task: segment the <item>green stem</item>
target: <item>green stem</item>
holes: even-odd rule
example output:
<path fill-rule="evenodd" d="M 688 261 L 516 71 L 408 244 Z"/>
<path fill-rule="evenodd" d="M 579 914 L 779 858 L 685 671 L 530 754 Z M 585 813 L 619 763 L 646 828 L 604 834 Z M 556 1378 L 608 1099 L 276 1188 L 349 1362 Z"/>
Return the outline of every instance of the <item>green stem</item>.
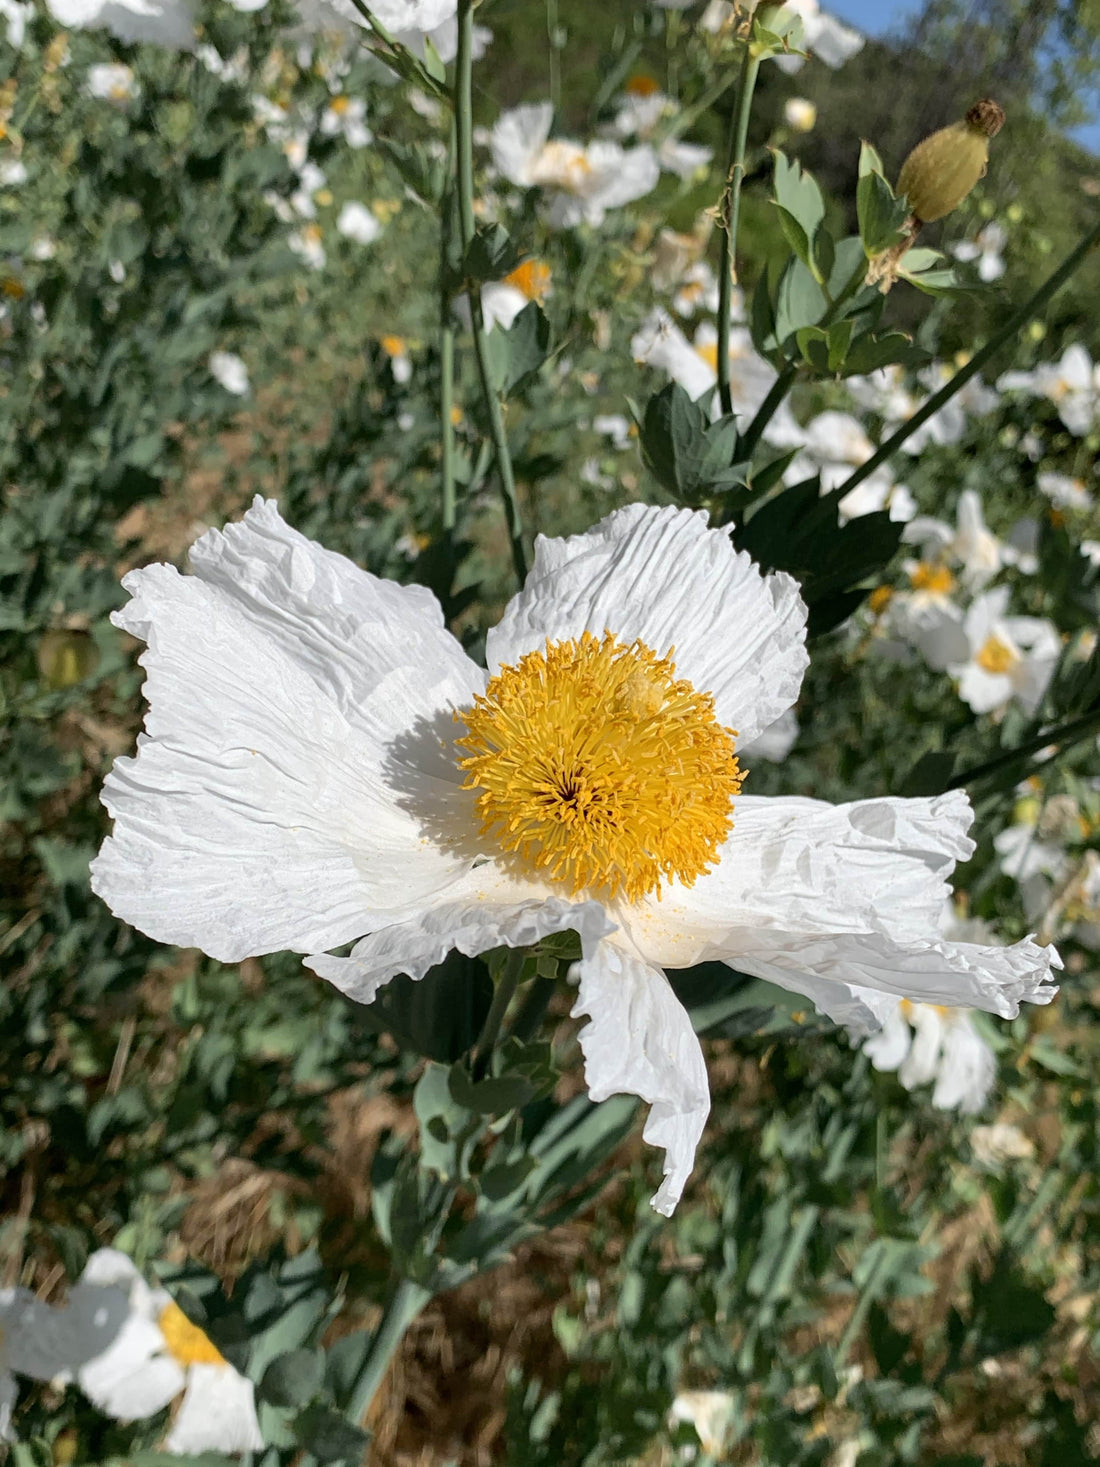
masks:
<path fill-rule="evenodd" d="M 448 194 L 443 200 L 440 241 L 440 279 L 443 286 L 440 291 L 440 407 L 442 499 L 441 510 L 448 574 L 448 596 L 452 588 L 454 540 L 456 523 L 455 440 L 453 417 L 454 388 L 455 334 L 452 300 L 445 284 L 447 279 L 452 216 L 451 199 Z M 456 153 L 454 128 L 452 120 L 450 147 L 452 163 Z"/>
<path fill-rule="evenodd" d="M 547 1010 L 557 988 L 556 982 L 550 978 L 539 976 L 531 984 L 522 1001 L 510 1029 L 510 1036 L 523 1042 L 529 1041 L 541 1024 Z"/>
<path fill-rule="evenodd" d="M 658 143 L 681 136 L 695 122 L 697 118 L 712 107 L 724 94 L 734 82 L 739 72 L 731 70 L 724 73 L 692 103 L 679 112 L 666 128 L 658 131 L 654 141 Z"/>
<path fill-rule="evenodd" d="M 561 77 L 560 50 L 558 42 L 559 31 L 558 5 L 557 0 L 546 0 L 546 22 L 549 47 L 549 92 L 550 100 L 556 113 L 560 105 Z"/>
<path fill-rule="evenodd" d="M 361 1422 L 381 1384 L 390 1363 L 407 1330 L 432 1296 L 430 1292 L 406 1277 L 396 1281 L 358 1377 L 351 1391 L 347 1413 L 351 1422 Z"/>
<path fill-rule="evenodd" d="M 736 251 L 739 222 L 741 188 L 744 175 L 748 128 L 752 99 L 761 62 L 747 43 L 741 70 L 737 106 L 731 114 L 726 188 L 722 203 L 721 246 L 719 265 L 719 302 L 717 320 L 717 375 L 721 411 L 725 416 L 732 412 L 729 352 L 733 276 L 736 270 Z"/>
<path fill-rule="evenodd" d="M 953 776 L 947 785 L 947 789 L 959 788 L 986 777 L 1051 744 L 1066 745 L 1074 743 L 1100 725 L 1100 709 L 1094 709 L 1055 728 L 1046 731 L 987 761 Z"/>
<path fill-rule="evenodd" d="M 872 474 L 919 428 L 940 410 L 1025 325 L 1037 314 L 1077 269 L 1091 250 L 1100 242 L 1100 224 L 1096 225 L 1028 300 L 943 388 L 936 393 L 843 482 L 836 494 L 842 498 Z"/>
<path fill-rule="evenodd" d="M 472 1068 L 474 1079 L 480 1079 L 486 1073 L 491 1055 L 497 1040 L 504 1017 L 518 986 L 526 956 L 526 949 L 510 949 L 502 972 L 496 986 L 491 1006 L 477 1041 Z"/>
<path fill-rule="evenodd" d="M 493 384 L 486 346 L 480 282 L 466 281 L 475 353 L 482 394 L 486 407 L 510 541 L 514 570 L 521 586 L 526 578 L 527 566 L 522 523 L 500 398 Z M 472 135 L 472 82 L 473 0 L 459 0 L 455 90 L 455 111 L 459 216 L 464 254 L 475 234 Z"/>

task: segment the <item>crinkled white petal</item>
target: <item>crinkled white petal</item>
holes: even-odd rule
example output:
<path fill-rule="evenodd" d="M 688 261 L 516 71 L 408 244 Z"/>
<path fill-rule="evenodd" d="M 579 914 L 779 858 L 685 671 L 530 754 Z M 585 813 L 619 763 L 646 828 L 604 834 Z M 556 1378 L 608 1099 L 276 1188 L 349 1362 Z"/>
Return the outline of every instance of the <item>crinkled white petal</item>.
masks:
<path fill-rule="evenodd" d="M 876 1070 L 883 1072 L 893 1072 L 898 1070 L 908 1054 L 913 1034 L 903 1016 L 900 1001 L 892 1004 L 880 1030 L 865 1041 L 862 1047 Z"/>
<path fill-rule="evenodd" d="M 167 1452 L 186 1455 L 207 1452 L 239 1453 L 262 1450 L 264 1443 L 256 1413 L 253 1383 L 228 1364 L 196 1363 L 188 1369 L 186 1390 L 165 1445 Z"/>
<path fill-rule="evenodd" d="M 688 1015 L 661 970 L 645 963 L 606 941 L 573 969 L 581 984 L 572 1015 L 590 1017 L 579 1036 L 585 1060 L 586 1083 L 592 1099 L 599 1102 L 615 1094 L 637 1095 L 651 1106 L 642 1137 L 665 1151 L 664 1180 L 651 1205 L 666 1217 L 672 1214 L 692 1169 L 695 1153 L 710 1107 L 708 1078 L 702 1052 Z"/>
<path fill-rule="evenodd" d="M 438 902 L 401 923 L 385 927 L 360 940 L 346 958 L 323 953 L 306 959 L 304 964 L 358 1002 L 370 1003 L 382 986 L 399 973 L 418 979 L 454 949 L 472 957 L 499 946 L 525 947 L 552 933 L 573 929 L 580 935 L 583 953 L 591 953 L 600 939 L 615 928 L 600 903 L 592 901 L 573 902 L 539 883 L 512 880 L 488 861 L 476 867 Z"/>
<path fill-rule="evenodd" d="M 343 943 L 412 911 L 465 870 L 468 859 L 444 850 L 424 827 L 471 824 L 470 797 L 460 789 L 462 775 L 444 749 L 455 707 L 469 704 L 485 678 L 443 627 L 441 610 L 429 592 L 379 580 L 286 527 L 273 504 L 259 501 L 243 523 L 202 537 L 191 553 L 196 575 L 184 576 L 163 565 L 131 573 L 124 581 L 133 598 L 115 622 L 150 644 L 143 655 L 149 711 L 136 758 L 118 760 L 102 795 L 117 823 L 92 867 L 92 888 L 123 918 L 160 941 L 201 948 L 224 962 L 279 949 L 314 951 Z"/>
<path fill-rule="evenodd" d="M 587 533 L 562 539 L 537 538 L 534 564 L 523 589 L 509 604 L 499 625 L 488 633 L 487 657 L 491 673 L 550 642 L 609 631 L 627 645 L 637 638 L 661 656 L 673 649 L 677 675 L 714 696 L 718 718 L 747 743 L 795 703 L 808 659 L 804 647 L 806 609 L 795 581 L 785 574 L 762 575 L 748 555 L 735 551 L 725 530 L 708 529 L 705 513 L 635 504 L 612 513 Z"/>
<path fill-rule="evenodd" d="M 913 1029 L 913 1037 L 908 1054 L 898 1070 L 898 1077 L 902 1085 L 909 1090 L 929 1083 L 936 1077 L 945 1029 L 944 1021 L 936 1007 L 925 1004 L 909 1005 L 909 1021 Z"/>
<path fill-rule="evenodd" d="M 711 958 L 733 963 L 743 944 L 770 930 L 814 934 L 877 932 L 899 940 L 917 939 L 936 932 L 953 865 L 973 853 L 973 844 L 966 833 L 973 815 L 967 797 L 961 791 L 928 799 L 879 798 L 839 805 L 803 798 L 737 797 L 734 802 L 734 825 L 714 867 L 688 888 L 678 883 L 627 907 L 612 906 L 612 913 L 646 961 L 682 968 Z"/>
<path fill-rule="evenodd" d="M 1039 947 L 1029 938 L 1009 947 L 990 947 L 932 939 L 900 943 L 878 933 L 822 935 L 762 931 L 754 936 L 746 933 L 743 951 L 725 958 L 732 967 L 809 997 L 821 1012 L 857 1033 L 870 1033 L 884 1022 L 887 1012 L 872 995 L 890 994 L 938 1005 L 980 1008 L 1008 1019 L 1016 1016 L 1021 1002 L 1048 1003 L 1054 996 L 1053 973 L 1062 963 L 1053 947 Z"/>

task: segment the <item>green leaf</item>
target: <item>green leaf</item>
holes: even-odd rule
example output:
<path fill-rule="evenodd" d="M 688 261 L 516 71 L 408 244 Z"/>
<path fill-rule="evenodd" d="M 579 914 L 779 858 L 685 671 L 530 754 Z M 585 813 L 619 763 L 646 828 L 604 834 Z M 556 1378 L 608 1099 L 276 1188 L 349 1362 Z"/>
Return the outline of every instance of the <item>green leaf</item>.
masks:
<path fill-rule="evenodd" d="M 481 1115 L 501 1116 L 527 1103 L 534 1096 L 535 1088 L 525 1078 L 518 1076 L 491 1077 L 477 1082 L 473 1081 L 462 1063 L 458 1061 L 449 1071 L 450 1094 L 457 1105 Z"/>
<path fill-rule="evenodd" d="M 946 789 L 955 771 L 956 757 L 951 751 L 929 750 L 922 754 L 901 782 L 898 791 L 899 795 L 906 797 L 926 797 L 942 794 Z"/>
<path fill-rule="evenodd" d="M 431 969 L 419 982 L 402 975 L 392 980 L 371 1004 L 359 1007 L 355 1013 L 377 1031 L 392 1034 L 402 1048 L 448 1065 L 472 1047 L 487 1016 L 492 999 L 493 985 L 483 961 L 453 951 L 444 961 Z"/>
<path fill-rule="evenodd" d="M 420 1153 L 421 1165 L 446 1180 L 455 1179 L 466 1175 L 464 1155 L 469 1141 L 467 1133 L 472 1131 L 470 1110 L 455 1101 L 450 1088 L 448 1067 L 429 1062 L 414 1091 L 413 1104 L 420 1128 Z"/>
<path fill-rule="evenodd" d="M 295 1435 L 299 1445 L 322 1463 L 349 1462 L 361 1463 L 370 1441 L 369 1433 L 349 1422 L 329 1406 L 313 1405 L 300 1413 L 294 1424 Z"/>
<path fill-rule="evenodd" d="M 463 279 L 482 283 L 500 280 L 514 270 L 524 257 L 502 224 L 493 224 L 489 229 L 476 232 L 466 251 L 462 267 Z"/>
<path fill-rule="evenodd" d="M 802 261 L 796 257 L 790 260 L 780 279 L 775 306 L 775 335 L 777 344 L 784 346 L 801 328 L 816 325 L 827 310 L 828 304 L 822 288 Z"/>
<path fill-rule="evenodd" d="M 664 488 L 682 503 L 693 505 L 745 481 L 743 468 L 733 464 L 737 446 L 736 420 L 730 416 L 712 423 L 701 405 L 693 401 L 678 383 L 668 384 L 648 401 L 640 430 L 640 440 L 644 461 Z"/>
<path fill-rule="evenodd" d="M 859 231 L 865 253 L 870 258 L 901 242 L 906 236 L 902 227 L 910 214 L 906 200 L 897 197 L 884 176 L 878 155 L 864 142 L 861 152 L 856 197 Z"/>
<path fill-rule="evenodd" d="M 815 276 L 820 279 L 816 261 L 814 243 L 816 234 L 824 219 L 825 207 L 821 192 L 812 175 L 803 171 L 797 160 L 791 161 L 781 150 L 774 150 L 774 201 L 784 234 L 798 257 Z"/>
<path fill-rule="evenodd" d="M 508 332 L 503 332 L 496 328 L 489 334 L 489 340 L 498 349 L 503 345 L 504 367 L 499 379 L 499 389 L 503 395 L 508 396 L 520 389 L 536 374 L 550 353 L 550 323 L 538 304 L 532 301 L 519 312 Z"/>
<path fill-rule="evenodd" d="M 324 1379 L 325 1365 L 323 1352 L 307 1349 L 296 1349 L 280 1355 L 268 1365 L 258 1389 L 259 1396 L 274 1405 L 285 1407 L 303 1407 L 320 1391 Z"/>

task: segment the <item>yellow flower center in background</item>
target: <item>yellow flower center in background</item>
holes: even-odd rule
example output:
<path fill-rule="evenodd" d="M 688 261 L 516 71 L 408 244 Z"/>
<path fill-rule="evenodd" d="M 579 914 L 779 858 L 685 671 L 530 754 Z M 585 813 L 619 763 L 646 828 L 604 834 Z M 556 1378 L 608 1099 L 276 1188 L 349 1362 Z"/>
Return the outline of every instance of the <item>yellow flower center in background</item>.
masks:
<path fill-rule="evenodd" d="M 677 678 L 671 653 L 663 659 L 639 641 L 626 646 L 608 632 L 600 639 L 585 631 L 579 640 L 552 643 L 501 669 L 472 707 L 457 716 L 469 732 L 455 742 L 467 754 L 459 763 L 467 772 L 465 787 L 476 790 L 482 833 L 573 894 L 589 889 L 635 901 L 674 878 L 689 886 L 712 865 L 733 824 L 733 801 L 744 779 L 734 752 L 734 731 L 718 724 L 712 696 Z"/>
<path fill-rule="evenodd" d="M 350 98 L 344 94 L 340 94 L 333 97 L 330 101 L 329 106 L 330 110 L 338 116 L 342 116 L 348 111 L 350 104 Z"/>
<path fill-rule="evenodd" d="M 547 293 L 551 279 L 551 268 L 542 261 L 531 259 L 525 261 L 504 278 L 504 283 L 516 288 L 530 301 L 541 301 Z"/>
<path fill-rule="evenodd" d="M 994 633 L 989 636 L 975 656 L 975 660 L 980 667 L 992 674 L 1002 674 L 1008 672 L 1019 659 L 1019 654 L 1008 644 Z"/>
<path fill-rule="evenodd" d="M 584 185 L 592 169 L 583 149 L 576 144 L 564 141 L 554 140 L 545 144 L 534 167 L 532 179 L 534 183 L 558 187 L 567 191 L 579 191 Z"/>
<path fill-rule="evenodd" d="M 404 338 L 396 335 L 387 334 L 380 337 L 380 344 L 383 350 L 391 359 L 405 355 L 407 351 L 407 344 Z"/>
<path fill-rule="evenodd" d="M 713 371 L 717 372 L 718 354 L 717 343 L 710 341 L 695 345 L 694 350 L 710 367 Z"/>
<path fill-rule="evenodd" d="M 626 85 L 625 90 L 628 95 L 640 97 L 651 96 L 660 90 L 659 84 L 653 77 L 640 73 L 631 76 Z"/>
<path fill-rule="evenodd" d="M 950 593 L 955 588 L 955 579 L 948 567 L 921 561 L 910 573 L 911 586 L 916 590 L 927 591 L 937 595 Z"/>
<path fill-rule="evenodd" d="M 158 1322 L 169 1352 L 180 1365 L 185 1367 L 195 1364 L 225 1364 L 224 1358 L 202 1330 L 190 1321 L 176 1303 L 170 1302 L 161 1312 Z"/>

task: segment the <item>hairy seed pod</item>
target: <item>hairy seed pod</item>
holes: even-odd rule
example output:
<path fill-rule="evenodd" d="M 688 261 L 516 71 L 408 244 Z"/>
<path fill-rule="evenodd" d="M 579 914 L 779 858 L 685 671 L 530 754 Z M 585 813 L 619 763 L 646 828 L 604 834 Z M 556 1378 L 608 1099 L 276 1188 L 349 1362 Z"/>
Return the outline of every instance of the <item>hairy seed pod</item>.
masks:
<path fill-rule="evenodd" d="M 898 178 L 896 192 L 906 196 L 914 216 L 923 224 L 938 220 L 956 208 L 966 197 L 985 172 L 988 156 L 989 141 L 1004 125 L 1004 112 L 995 101 L 983 99 L 970 108 L 964 119 L 931 135 L 918 144 L 905 160 Z"/>

